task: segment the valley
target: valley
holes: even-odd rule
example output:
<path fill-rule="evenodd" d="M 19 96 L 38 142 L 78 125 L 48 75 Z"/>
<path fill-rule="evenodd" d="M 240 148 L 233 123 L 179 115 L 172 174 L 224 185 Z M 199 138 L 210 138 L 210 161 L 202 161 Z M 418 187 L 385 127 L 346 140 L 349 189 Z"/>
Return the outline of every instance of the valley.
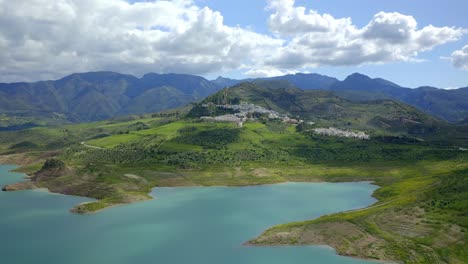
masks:
<path fill-rule="evenodd" d="M 416 263 L 461 262 L 466 260 L 467 202 L 468 186 L 465 178 L 468 168 L 468 154 L 462 147 L 467 147 L 463 127 L 456 127 L 402 103 L 389 100 L 355 101 L 341 98 L 327 91 L 306 91 L 291 87 L 282 88 L 283 82 L 262 82 L 241 84 L 219 92 L 189 107 L 148 115 L 88 123 L 32 128 L 18 131 L 0 132 L 0 150 L 3 160 L 12 163 L 20 161 L 23 166 L 17 170 L 29 174 L 29 181 L 6 185 L 3 190 L 10 191 L 35 188 L 47 188 L 50 192 L 94 198 L 95 201 L 77 204 L 71 210 L 76 213 L 87 213 L 99 211 L 109 207 L 151 199 L 151 189 L 157 187 L 196 186 L 236 186 L 259 185 L 288 182 L 334 182 L 371 181 L 381 187 L 372 194 L 379 202 L 365 209 L 327 215 L 311 221 L 286 224 L 273 227 L 257 238 L 252 238 L 249 245 L 330 245 L 343 255 L 390 261 L 412 260 Z M 205 118 L 233 114 L 240 109 L 254 109 L 241 114 L 250 117 L 240 126 L 233 121 L 220 122 Z M 344 129 L 342 133 L 367 133 L 369 139 L 349 138 L 315 132 L 330 127 Z M 299 123 L 286 122 L 282 115 L 298 119 Z M 248 107 L 230 106 L 232 102 L 252 105 Z"/>
<path fill-rule="evenodd" d="M 177 264 L 359 264 L 383 263 L 426 264 L 468 264 L 468 18 L 468 1 L 416 0 L 303 1 L 299 0 L 225 1 L 181 0 L 26 0 L 16 1 L 0 0 L 0 262 L 11 264 L 123 264 L 146 263 Z"/>

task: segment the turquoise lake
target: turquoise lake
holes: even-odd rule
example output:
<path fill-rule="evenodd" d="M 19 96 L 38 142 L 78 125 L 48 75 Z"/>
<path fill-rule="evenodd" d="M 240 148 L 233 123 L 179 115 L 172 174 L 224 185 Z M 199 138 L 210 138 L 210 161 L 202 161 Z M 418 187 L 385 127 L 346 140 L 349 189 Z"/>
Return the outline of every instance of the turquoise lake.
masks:
<path fill-rule="evenodd" d="M 376 201 L 370 196 L 377 187 L 368 183 L 286 183 L 274 185 L 239 187 L 206 187 L 156 188 L 151 192 L 155 200 L 111 208 L 92 215 L 78 215 L 68 212 L 74 205 L 91 199 L 53 194 L 40 190 L 13 192 L 0 192 L 0 249 L 1 263 L 16 264 L 30 263 L 41 264 L 118 264 L 122 263 L 195 264 L 263 264 L 343 264 L 376 263 L 337 255 L 332 248 L 321 246 L 281 247 L 250 247 L 241 245 L 272 225 L 315 218 L 321 215 L 368 206 Z M 14 166 L 0 165 L 0 186 L 22 180 L 24 174 L 9 172 Z"/>

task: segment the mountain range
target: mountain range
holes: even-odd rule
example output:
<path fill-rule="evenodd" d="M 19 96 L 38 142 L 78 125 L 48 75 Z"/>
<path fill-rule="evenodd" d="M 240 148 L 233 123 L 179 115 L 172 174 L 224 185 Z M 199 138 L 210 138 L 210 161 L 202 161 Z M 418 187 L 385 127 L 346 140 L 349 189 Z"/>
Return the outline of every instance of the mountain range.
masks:
<path fill-rule="evenodd" d="M 179 107 L 194 101 L 200 100 L 218 90 L 218 86 L 201 77 L 191 75 L 175 74 L 162 74 L 150 73 L 145 75 L 141 78 L 112 72 L 91 72 L 87 73 L 73 74 L 56 81 L 44 81 L 33 83 L 20 83 L 0 84 L 0 115 L 3 114 L 3 123 L 10 125 L 16 125 L 22 122 L 34 122 L 38 118 L 50 122 L 56 121 L 83 122 L 101 120 L 123 115 L 149 113 Z"/>
<path fill-rule="evenodd" d="M 439 89 L 432 87 L 422 87 L 414 89 L 403 87 L 389 81 L 380 78 L 372 79 L 367 76 L 356 73 L 349 76 L 343 81 L 327 76 L 316 74 L 305 74 L 301 73 L 269 78 L 236 80 L 220 77 L 215 80 L 211 81 L 199 76 L 180 74 L 163 74 L 149 73 L 140 78 L 129 75 L 112 72 L 91 72 L 87 73 L 76 73 L 54 81 L 43 81 L 32 83 L 0 83 L 0 129 L 10 129 L 14 130 L 37 125 L 70 122 L 86 122 L 107 119 L 118 116 L 150 113 L 180 107 L 190 103 L 200 101 L 206 97 L 215 93 L 225 87 L 230 87 L 243 82 L 268 81 L 269 85 L 281 87 L 291 86 L 306 90 L 327 90 L 341 98 L 356 101 L 365 101 L 381 99 L 390 99 L 404 102 L 438 118 L 454 123 L 465 124 L 468 117 L 468 87 L 452 90 Z"/>
<path fill-rule="evenodd" d="M 363 101 L 381 99 L 392 99 L 404 102 L 413 106 L 427 113 L 452 123 L 465 122 L 468 117 L 468 87 L 450 90 L 436 88 L 434 87 L 424 86 L 417 88 L 409 88 L 400 86 L 392 82 L 379 78 L 371 78 L 363 74 L 355 73 L 350 75 L 342 81 L 335 78 L 317 74 L 307 74 L 299 73 L 276 77 L 266 78 L 262 78 L 265 80 L 284 80 L 289 82 L 300 89 L 309 90 L 328 90 L 332 91 L 337 95 L 343 98 Z M 252 81 L 252 79 L 238 80 L 229 79 L 221 77 L 214 81 L 217 85 L 231 86 L 246 81 Z"/>

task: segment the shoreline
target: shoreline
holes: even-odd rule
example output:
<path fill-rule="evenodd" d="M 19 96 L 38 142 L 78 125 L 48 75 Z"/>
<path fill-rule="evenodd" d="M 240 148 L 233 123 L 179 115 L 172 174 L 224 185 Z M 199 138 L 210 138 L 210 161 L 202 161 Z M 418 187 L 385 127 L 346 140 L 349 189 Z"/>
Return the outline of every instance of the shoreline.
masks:
<path fill-rule="evenodd" d="M 10 192 L 16 191 L 35 190 L 42 190 L 47 192 L 51 194 L 72 196 L 85 198 L 90 199 L 95 199 L 95 201 L 91 201 L 78 204 L 73 208 L 69 209 L 72 213 L 81 214 L 96 213 L 105 209 L 125 205 L 129 205 L 134 203 L 141 202 L 147 200 L 151 200 L 157 198 L 150 193 L 156 188 L 180 188 L 203 187 L 207 188 L 211 187 L 226 188 L 245 188 L 259 186 L 266 186 L 273 185 L 286 184 L 290 183 L 293 184 L 297 183 L 312 184 L 325 184 L 329 183 L 333 184 L 348 183 L 362 183 L 376 186 L 377 187 L 371 195 L 376 201 L 372 204 L 366 207 L 358 208 L 351 209 L 346 211 L 338 212 L 336 213 L 344 213 L 349 211 L 358 210 L 363 210 L 376 204 L 379 200 L 374 197 L 374 192 L 382 187 L 378 185 L 373 181 L 346 181 L 340 182 L 318 181 L 284 181 L 275 183 L 235 185 L 203 185 L 161 186 L 157 186 L 151 187 L 151 190 L 147 194 L 150 198 L 148 199 L 138 200 L 127 203 L 115 203 L 97 210 L 83 212 L 75 211 L 76 207 L 81 206 L 95 202 L 99 202 L 100 200 L 91 197 L 60 193 L 61 192 L 52 192 L 49 188 L 45 187 L 40 187 L 36 185 L 30 180 L 30 176 L 24 173 L 21 173 L 27 175 L 23 179 L 27 180 L 22 182 L 17 182 L 3 186 L 2 187 L 1 191 Z M 8 187 L 13 187 L 12 189 L 8 189 Z M 1 165 L 10 165 L 8 164 L 0 164 Z"/>
<path fill-rule="evenodd" d="M 283 181 L 275 183 L 257 184 L 233 185 L 202 185 L 188 186 L 158 186 L 152 187 L 150 192 L 148 192 L 149 200 L 157 199 L 157 197 L 150 194 L 157 188 L 185 188 L 202 187 L 207 188 L 211 187 L 226 188 L 246 188 L 250 187 L 289 184 L 328 184 L 359 183 L 372 185 L 376 187 L 373 191 L 371 195 L 375 200 L 373 203 L 364 207 L 355 208 L 344 211 L 335 212 L 334 214 L 344 213 L 356 210 L 362 210 L 373 206 L 380 201 L 372 194 L 381 187 L 373 181 L 366 180 L 358 181 L 333 182 L 327 181 L 320 181 L 315 179 L 312 181 Z M 264 245 L 252 244 L 249 239 L 248 241 L 242 244 L 242 246 L 255 247 L 294 247 L 301 246 L 326 247 L 332 249 L 337 255 L 359 259 L 372 261 L 378 263 L 395 263 L 380 260 L 364 258 L 357 256 L 341 254 L 334 248 L 329 245 L 316 245 L 312 244 L 308 245 L 296 245 L 292 244 L 286 245 Z M 77 209 L 81 206 L 98 202 L 100 201 L 96 199 L 93 201 L 88 201 L 80 203 L 69 209 L 70 213 L 81 215 L 90 215 L 99 213 L 104 210 L 125 205 L 129 205 L 133 203 L 146 201 L 145 200 L 141 200 L 128 203 L 121 203 L 111 204 L 99 209 L 91 211 L 78 211 Z M 93 199 L 89 197 L 58 193 L 50 191 L 48 188 L 41 187 L 37 187 L 26 190 L 37 190 L 47 192 L 48 194 L 73 196 L 82 198 Z M 21 173 L 27 181 L 24 182 L 31 182 L 30 178 L 31 176 L 25 173 Z M 20 167 L 14 164 L 0 164 L 16 167 L 9 171 L 12 171 Z M 313 218 L 316 219 L 323 216 L 323 215 Z M 13 190 L 17 192 L 21 190 Z M 267 227 L 264 232 L 269 229 Z M 259 237 L 263 234 L 261 234 L 256 237 Z"/>
<path fill-rule="evenodd" d="M 243 188 L 261 186 L 269 186 L 285 184 L 334 184 L 357 183 L 368 184 L 380 187 L 372 181 L 362 181 L 340 182 L 312 181 L 313 182 L 304 181 L 300 181 L 296 182 L 292 181 L 284 181 L 284 182 L 264 184 L 250 184 L 239 186 L 221 185 L 203 186 L 205 185 L 191 186 L 158 186 L 151 188 L 152 192 L 156 188 L 185 188 L 202 187 L 207 188 L 211 187 L 224 188 Z M 333 250 L 336 255 L 369 261 L 377 263 L 385 263 L 390 264 L 390 262 L 385 262 L 385 261 L 362 258 L 356 256 L 346 255 L 341 254 L 334 248 L 328 245 L 265 245 L 264 247 L 315 247 L 322 248 L 329 250 Z M 34 190 L 43 192 L 47 192 L 48 194 L 73 196 L 77 197 L 90 198 L 86 197 L 73 195 L 62 194 L 53 192 L 46 188 L 39 187 L 30 190 Z M 109 209 L 115 207 L 124 205 L 126 204 L 114 204 L 104 208 L 90 212 L 84 213 L 76 213 L 82 215 L 92 214 L 96 214 L 100 212 L 105 209 Z M 250 244 L 247 242 L 242 244 L 242 246 L 253 247 L 263 247 L 263 245 L 258 245 Z M 17 165 L 9 164 L 0 164 L 3 165 L 17 167 L 12 170 L 18 168 Z M 78 204 L 77 206 L 85 204 L 95 202 L 93 201 L 89 201 Z M 151 199 L 158 199 L 154 196 L 151 196 Z M 340 211 L 334 213 L 347 212 L 345 211 Z M 20 173 L 26 176 L 28 175 L 24 173 Z M 70 212 L 75 213 L 72 210 L 71 208 Z M 377 187 L 374 191 L 378 189 Z"/>
<path fill-rule="evenodd" d="M 215 187 L 234 188 L 243 187 L 245 188 L 259 186 L 265 186 L 292 183 L 290 184 L 301 183 L 314 183 L 318 184 L 325 183 L 362 183 L 376 186 L 377 187 L 370 196 L 377 200 L 367 207 L 351 209 L 346 211 L 340 212 L 341 213 L 354 210 L 361 210 L 374 205 L 380 201 L 375 197 L 374 193 L 381 187 L 373 180 L 340 181 L 329 181 L 313 178 L 309 181 L 295 181 L 287 180 L 268 183 L 257 183 L 235 184 L 220 184 L 206 185 L 200 184 L 192 185 L 192 184 L 173 186 L 168 185 L 156 186 L 152 186 L 146 194 L 149 198 L 140 200 L 133 201 L 126 203 L 110 203 L 106 206 L 97 210 L 81 212 L 76 210 L 78 206 L 100 201 L 101 200 L 90 197 L 71 194 L 67 194 L 51 191 L 48 187 L 37 186 L 31 179 L 32 175 L 22 172 L 14 171 L 24 166 L 30 165 L 26 163 L 1 163 L 2 158 L 1 157 L 6 155 L 0 155 L 0 165 L 6 165 L 16 167 L 10 170 L 10 171 L 22 174 L 25 181 L 16 182 L 2 186 L 2 191 L 14 191 L 33 190 L 42 189 L 51 194 L 65 195 L 85 198 L 90 199 L 94 199 L 94 201 L 90 201 L 78 204 L 74 207 L 70 209 L 70 212 L 80 214 L 96 213 L 106 209 L 118 206 L 127 205 L 142 201 L 155 199 L 155 196 L 151 195 L 151 194 L 155 188 L 179 188 L 202 187 Z M 9 186 L 12 187 L 19 187 L 18 189 L 6 190 L 4 189 Z"/>
<path fill-rule="evenodd" d="M 336 177 L 327 182 L 326 178 L 313 178 L 309 181 L 304 180 L 304 178 L 299 178 L 303 180 L 296 181 L 288 179 L 283 181 L 278 181 L 273 183 L 233 184 L 219 185 L 221 184 L 210 185 L 201 184 L 193 185 L 193 182 L 186 182 L 183 185 L 171 186 L 170 183 L 166 185 L 160 185 L 151 187 L 147 194 L 147 200 L 137 196 L 138 200 L 133 201 L 126 203 L 110 203 L 102 201 L 103 204 L 96 204 L 90 206 L 91 209 L 94 206 L 99 209 L 86 211 L 85 207 L 83 211 L 74 211 L 77 207 L 96 202 L 99 203 L 101 200 L 88 201 L 80 203 L 70 209 L 70 213 L 74 213 L 83 215 L 99 213 L 105 209 L 126 205 L 142 201 L 157 199 L 156 195 L 151 194 L 157 188 L 182 188 L 205 187 L 218 187 L 225 188 L 242 187 L 246 188 L 250 187 L 286 184 L 315 183 L 327 184 L 346 183 L 361 183 L 371 185 L 375 187 L 370 196 L 376 200 L 370 204 L 362 207 L 358 207 L 342 211 L 319 216 L 313 219 L 284 223 L 284 225 L 312 221 L 322 217 L 351 213 L 357 211 L 362 211 L 385 205 L 392 202 L 400 196 L 383 203 L 376 196 L 376 191 L 382 188 L 382 184 L 373 180 L 350 180 L 353 178 L 344 177 L 346 181 L 336 181 Z M 280 224 L 271 227 L 267 227 L 262 233 L 242 244 L 242 246 L 263 247 L 283 247 L 312 246 L 316 247 L 325 246 L 333 249 L 337 255 L 370 261 L 378 263 L 400 263 L 383 258 L 366 258 L 364 253 L 362 256 L 350 255 L 339 251 L 338 248 L 333 247 L 333 242 L 324 244 L 320 243 L 315 244 L 311 243 L 296 244 L 293 242 L 280 243 L 276 244 L 274 242 L 268 245 L 268 239 L 263 245 L 261 242 L 257 244 L 251 242 L 265 235 L 269 230 L 282 225 Z M 53 192 L 46 188 L 37 187 L 33 189 L 44 191 L 53 194 L 67 195 L 89 199 L 94 199 L 89 197 Z M 13 166 L 10 171 L 13 171 L 18 168 L 18 165 L 12 164 L 0 164 L 1 165 Z M 436 184 L 437 182 L 419 189 L 417 190 L 422 190 L 430 187 Z M 26 177 L 22 177 L 28 180 L 28 174 L 22 173 Z M 104 207 L 98 208 L 104 204 Z M 357 254 L 355 252 L 351 254 Z"/>
<path fill-rule="evenodd" d="M 279 244 L 267 245 L 259 245 L 251 244 L 248 242 L 246 242 L 241 245 L 247 247 L 260 247 L 277 248 L 298 247 L 307 247 L 322 248 L 326 248 L 330 250 L 334 251 L 335 254 L 339 256 L 350 258 L 367 261 L 384 264 L 400 264 L 400 262 L 388 261 L 376 259 L 368 258 L 361 257 L 353 255 L 340 254 L 335 248 L 329 245 L 323 244 L 300 244 L 296 245 L 294 244 L 286 245 L 288 244 L 283 245 Z"/>

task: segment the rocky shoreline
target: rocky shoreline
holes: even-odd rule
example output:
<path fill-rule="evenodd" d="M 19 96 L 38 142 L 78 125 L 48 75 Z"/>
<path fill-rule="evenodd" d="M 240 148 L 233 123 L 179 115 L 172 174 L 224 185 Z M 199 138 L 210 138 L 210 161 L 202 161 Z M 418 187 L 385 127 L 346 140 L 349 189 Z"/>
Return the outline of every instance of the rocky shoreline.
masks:
<path fill-rule="evenodd" d="M 10 192 L 11 191 L 17 191 L 34 189 L 39 188 L 31 181 L 28 181 L 24 182 L 20 182 L 12 184 L 6 185 L 2 188 L 2 191 Z"/>

